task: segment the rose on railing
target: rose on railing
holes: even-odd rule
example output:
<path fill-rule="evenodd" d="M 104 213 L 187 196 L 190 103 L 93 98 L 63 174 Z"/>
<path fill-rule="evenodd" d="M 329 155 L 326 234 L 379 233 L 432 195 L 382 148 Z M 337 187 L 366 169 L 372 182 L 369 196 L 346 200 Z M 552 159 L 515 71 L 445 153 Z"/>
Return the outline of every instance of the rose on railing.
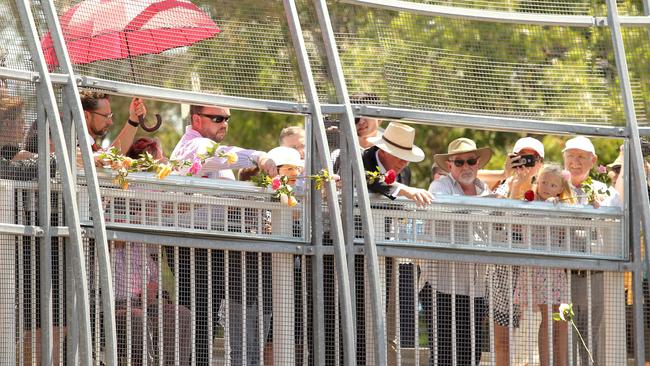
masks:
<path fill-rule="evenodd" d="M 381 173 L 380 167 L 376 167 L 376 171 L 366 171 L 366 179 L 368 184 L 372 184 L 376 182 L 383 182 L 388 185 L 392 184 L 396 181 L 397 175 L 395 171 L 391 169 L 385 173 Z"/>
<path fill-rule="evenodd" d="M 583 338 L 574 321 L 575 316 L 572 303 L 564 303 L 559 306 L 559 312 L 554 312 L 552 315 L 554 321 L 565 321 L 571 325 L 578 335 L 581 342 L 587 353 L 592 364 L 594 364 L 594 360 L 592 355 Z"/>
<path fill-rule="evenodd" d="M 228 164 L 233 164 L 238 161 L 238 157 L 235 153 L 218 151 L 219 144 L 215 143 L 207 148 L 205 153 L 201 154 L 196 154 L 192 160 L 172 160 L 166 163 L 161 162 L 153 158 L 152 154 L 145 152 L 139 156 L 141 158 L 135 159 L 122 155 L 118 149 L 114 147 L 99 154 L 99 159 L 108 162 L 108 166 L 117 173 L 113 182 L 124 190 L 128 189 L 129 183 L 127 178 L 129 173 L 138 172 L 155 172 L 158 179 L 163 179 L 173 172 L 189 167 L 186 176 L 192 176 L 198 174 L 201 170 L 206 160 L 215 156 L 225 159 Z"/>
<path fill-rule="evenodd" d="M 293 187 L 288 184 L 289 180 L 288 176 L 276 176 L 272 178 L 264 172 L 261 172 L 251 178 L 251 179 L 256 185 L 260 187 L 273 189 L 275 197 L 280 199 L 280 202 L 289 206 L 292 207 L 296 206 L 298 202 L 295 196 Z M 295 179 L 311 179 L 315 184 L 315 188 L 318 190 L 322 189 L 325 182 L 338 179 L 336 175 L 332 175 L 326 170 L 321 170 L 321 172 L 317 174 L 305 176 L 299 176 Z"/>

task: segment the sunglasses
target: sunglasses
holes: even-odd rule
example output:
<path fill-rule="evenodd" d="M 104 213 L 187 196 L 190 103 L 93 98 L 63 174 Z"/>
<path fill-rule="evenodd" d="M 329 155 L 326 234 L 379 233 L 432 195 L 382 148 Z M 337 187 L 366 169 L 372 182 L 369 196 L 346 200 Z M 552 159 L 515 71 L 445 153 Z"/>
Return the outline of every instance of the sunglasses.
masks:
<path fill-rule="evenodd" d="M 205 114 L 199 113 L 198 115 L 205 117 L 211 120 L 212 122 L 217 123 L 228 122 L 230 117 L 230 115 L 215 115 Z"/>
<path fill-rule="evenodd" d="M 114 113 L 112 113 L 104 114 L 93 111 L 89 112 L 103 117 L 107 119 L 108 120 L 112 120 Z"/>
<path fill-rule="evenodd" d="M 620 174 L 621 168 L 621 166 L 615 166 L 610 169 L 616 174 Z"/>
<path fill-rule="evenodd" d="M 477 164 L 478 162 L 478 158 L 468 158 L 470 159 L 462 160 L 463 159 L 449 160 L 453 162 L 456 167 L 463 167 L 466 162 L 468 166 L 473 166 Z"/>

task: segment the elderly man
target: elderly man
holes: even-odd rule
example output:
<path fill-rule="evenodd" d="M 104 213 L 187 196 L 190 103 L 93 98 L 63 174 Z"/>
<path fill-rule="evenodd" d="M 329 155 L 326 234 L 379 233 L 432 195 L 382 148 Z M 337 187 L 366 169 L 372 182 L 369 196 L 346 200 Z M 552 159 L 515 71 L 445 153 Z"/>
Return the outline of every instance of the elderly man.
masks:
<path fill-rule="evenodd" d="M 84 91 L 80 93 L 82 106 L 86 123 L 87 131 L 94 141 L 105 136 L 113 124 L 113 115 L 110 104 L 109 95 L 104 93 L 88 91 Z M 133 98 L 130 104 L 129 111 L 129 118 L 116 138 L 113 142 L 111 146 L 117 148 L 122 154 L 126 154 L 132 144 L 139 126 L 139 116 L 146 116 L 146 109 L 144 104 L 140 98 Z M 91 145 L 93 152 L 99 152 L 101 148 L 96 142 Z"/>
<path fill-rule="evenodd" d="M 305 156 L 305 131 L 303 127 L 299 126 L 291 126 L 283 129 L 280 134 L 279 141 L 279 146 L 291 148 L 297 150 L 300 154 L 300 158 L 304 160 Z"/>
<path fill-rule="evenodd" d="M 379 179 L 367 184 L 369 191 L 381 194 L 391 199 L 401 196 L 405 197 L 421 205 L 425 205 L 431 203 L 433 196 L 424 189 L 410 187 L 410 171 L 406 170 L 409 163 L 422 161 L 424 157 L 423 151 L 418 147 L 414 145 L 415 131 L 412 127 L 396 122 L 391 122 L 384 134 L 370 139 L 371 147 L 363 151 L 362 156 L 365 171 L 376 171 L 378 167 L 382 175 L 392 169 L 397 175 L 395 183 L 387 184 Z"/>
<path fill-rule="evenodd" d="M 186 127 L 186 131 L 172 152 L 170 160 L 191 160 L 198 154 L 203 154 L 216 143 L 222 142 L 228 130 L 228 122 L 230 118 L 230 108 L 215 106 L 203 106 L 191 105 L 190 110 L 190 125 Z M 223 145 L 216 150 L 220 153 L 235 153 L 238 158 L 236 162 L 230 164 L 226 158 L 215 156 L 206 160 L 199 175 L 205 177 L 235 180 L 232 169 L 248 168 L 256 164 L 264 171 L 273 176 L 277 175 L 277 169 L 273 161 L 264 152 Z"/>
<path fill-rule="evenodd" d="M 437 291 L 436 296 L 438 356 L 438 365 L 453 365 L 454 348 L 456 353 L 456 365 L 480 364 L 481 351 L 486 343 L 484 318 L 487 307 L 485 298 L 486 270 L 485 266 L 467 263 L 438 262 L 435 268 L 423 268 L 423 278 L 430 281 L 431 291 Z M 477 148 L 475 142 L 466 138 L 460 138 L 449 143 L 447 154 L 435 154 L 434 161 L 449 174 L 432 183 L 428 191 L 436 195 L 486 196 L 491 193 L 486 184 L 477 178 L 478 170 L 487 164 L 493 152 L 487 147 Z M 449 222 L 455 226 L 455 243 L 470 244 L 479 232 L 469 232 L 465 224 Z M 452 316 L 456 321 L 456 346 L 452 346 Z M 475 335 L 474 359 L 472 361 L 472 327 Z M 434 274 L 437 269 L 437 281 L 433 281 Z M 452 306 L 455 302 L 455 313 L 452 314 Z M 437 288 L 433 288 L 433 283 L 437 283 Z M 428 327 L 432 332 L 432 323 Z M 451 297 L 455 293 L 455 300 Z"/>
<path fill-rule="evenodd" d="M 590 172 L 597 162 L 597 156 L 592 142 L 584 136 L 579 136 L 566 141 L 563 151 L 564 166 L 571 174 L 571 185 L 578 202 L 583 205 L 592 204 L 596 207 L 605 206 L 622 206 L 622 201 L 617 191 L 609 188 L 603 183 L 592 179 L 590 188 L 595 194 L 591 203 L 585 190 L 584 183 L 589 177 Z M 599 271 L 592 272 L 590 277 L 586 271 L 573 270 L 571 278 L 571 294 L 576 316 L 576 324 L 584 337 L 592 337 L 594 356 L 597 364 L 603 363 L 602 352 L 599 341 L 603 334 L 604 329 L 601 325 L 603 314 L 603 307 L 601 302 L 592 300 L 591 317 L 591 330 L 588 326 L 588 305 L 589 297 L 596 300 L 603 297 L 603 273 Z M 579 350 L 574 353 L 574 357 L 580 357 L 580 364 L 589 364 L 588 356 L 579 344 L 576 348 L 577 341 L 575 336 L 573 348 Z M 579 244 L 582 238 L 586 249 L 587 244 L 583 237 L 575 237 L 574 243 Z M 591 279 L 591 286 L 587 286 L 589 278 Z M 586 291 L 591 287 L 591 295 Z M 605 192 L 609 192 L 608 196 Z"/>

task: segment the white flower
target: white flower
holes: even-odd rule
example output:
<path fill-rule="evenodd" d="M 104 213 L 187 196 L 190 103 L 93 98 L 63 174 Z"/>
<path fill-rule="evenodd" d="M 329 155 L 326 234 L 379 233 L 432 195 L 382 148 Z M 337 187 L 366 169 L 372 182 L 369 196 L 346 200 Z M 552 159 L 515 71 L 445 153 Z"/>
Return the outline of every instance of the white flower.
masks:
<path fill-rule="evenodd" d="M 571 304 L 568 304 L 564 303 L 560 305 L 559 310 L 559 314 L 560 318 L 564 321 L 570 321 L 571 319 L 572 308 Z"/>
<path fill-rule="evenodd" d="M 284 193 L 283 192 L 280 196 L 280 202 L 283 204 L 288 205 L 288 196 Z"/>

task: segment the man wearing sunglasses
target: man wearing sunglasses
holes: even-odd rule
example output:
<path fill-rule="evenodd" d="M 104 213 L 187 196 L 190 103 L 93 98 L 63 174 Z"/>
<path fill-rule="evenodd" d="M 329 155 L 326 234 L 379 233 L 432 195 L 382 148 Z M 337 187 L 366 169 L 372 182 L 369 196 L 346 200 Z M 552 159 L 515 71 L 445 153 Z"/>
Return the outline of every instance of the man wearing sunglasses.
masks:
<path fill-rule="evenodd" d="M 105 137 L 109 130 L 113 124 L 113 114 L 110 104 L 109 95 L 104 93 L 89 91 L 82 91 L 80 94 L 87 130 L 92 139 L 95 140 Z M 122 154 L 126 154 L 132 144 L 139 126 L 139 116 L 146 116 L 146 107 L 140 98 L 133 98 L 129 107 L 129 118 L 113 142 L 111 146 L 117 148 Z M 95 142 L 92 146 L 93 153 L 101 150 L 100 146 Z"/>
<path fill-rule="evenodd" d="M 423 270 L 422 279 L 428 283 L 424 286 L 431 286 L 431 290 L 436 292 L 436 303 L 433 308 L 437 310 L 437 330 L 432 330 L 433 324 L 429 321 L 430 340 L 433 331 L 437 331 L 438 347 L 438 365 L 453 365 L 454 348 L 456 350 L 456 365 L 471 365 L 480 363 L 481 352 L 487 345 L 486 329 L 484 320 L 487 312 L 487 302 L 485 297 L 486 279 L 486 267 L 481 264 L 440 262 L 437 266 L 437 280 L 434 272 Z M 477 148 L 475 142 L 467 138 L 460 138 L 449 143 L 447 154 L 435 154 L 434 159 L 438 166 L 449 174 L 432 183 L 428 191 L 436 195 L 485 196 L 491 193 L 486 183 L 477 178 L 478 170 L 487 164 L 493 154 L 489 147 Z M 455 225 L 455 241 L 466 240 L 480 233 L 462 229 L 462 225 Z M 455 304 L 456 333 L 455 347 L 452 343 L 452 303 Z M 472 349 L 476 350 L 474 360 L 471 359 Z M 476 341 L 473 349 L 472 345 L 473 336 Z M 451 297 L 455 292 L 455 300 Z"/>
<path fill-rule="evenodd" d="M 191 160 L 198 154 L 203 154 L 215 143 L 221 143 L 227 134 L 230 117 L 230 108 L 215 106 L 203 106 L 191 105 L 190 110 L 190 125 L 186 127 L 186 131 L 172 152 L 170 160 Z M 204 177 L 236 180 L 232 170 L 252 167 L 256 164 L 264 171 L 272 176 L 277 175 L 277 168 L 272 160 L 264 152 L 232 146 L 221 145 L 217 151 L 224 153 L 235 153 L 238 158 L 236 162 L 229 164 L 226 159 L 216 156 L 206 160 L 199 175 Z"/>

